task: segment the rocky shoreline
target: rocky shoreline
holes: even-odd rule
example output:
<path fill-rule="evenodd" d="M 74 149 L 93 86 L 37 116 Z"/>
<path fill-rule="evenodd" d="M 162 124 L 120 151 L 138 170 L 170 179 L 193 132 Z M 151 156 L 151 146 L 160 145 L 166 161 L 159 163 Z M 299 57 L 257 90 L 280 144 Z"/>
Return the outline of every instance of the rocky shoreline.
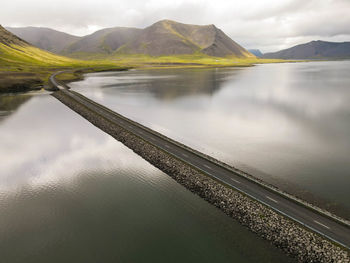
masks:
<path fill-rule="evenodd" d="M 189 165 L 172 156 L 124 129 L 102 117 L 71 98 L 60 91 L 53 93 L 53 96 L 89 121 L 94 125 L 109 134 L 132 150 L 150 163 L 164 172 L 192 192 L 201 197 L 221 210 L 229 216 L 281 249 L 289 255 L 295 258 L 300 262 L 350 262 L 350 253 L 327 240 L 279 214 L 245 195 L 237 191 L 227 187 L 201 173 Z"/>

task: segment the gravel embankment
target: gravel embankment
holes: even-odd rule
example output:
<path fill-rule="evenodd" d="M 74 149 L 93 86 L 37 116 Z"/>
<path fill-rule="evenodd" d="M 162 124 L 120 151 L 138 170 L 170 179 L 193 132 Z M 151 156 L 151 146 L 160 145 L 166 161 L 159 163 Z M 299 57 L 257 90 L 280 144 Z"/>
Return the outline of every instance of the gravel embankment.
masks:
<path fill-rule="evenodd" d="M 350 258 L 349 251 L 344 250 L 316 234 L 307 230 L 298 224 L 286 218 L 254 200 L 239 192 L 225 186 L 199 172 L 199 171 L 134 135 L 117 125 L 112 123 L 73 100 L 61 92 L 57 92 L 52 95 L 89 121 L 97 127 L 109 134 L 132 150 L 150 163 L 164 172 L 192 192 L 198 195 L 221 210 L 229 216 L 240 222 L 240 223 L 292 256 L 298 259 L 299 262 L 350 262 Z"/>

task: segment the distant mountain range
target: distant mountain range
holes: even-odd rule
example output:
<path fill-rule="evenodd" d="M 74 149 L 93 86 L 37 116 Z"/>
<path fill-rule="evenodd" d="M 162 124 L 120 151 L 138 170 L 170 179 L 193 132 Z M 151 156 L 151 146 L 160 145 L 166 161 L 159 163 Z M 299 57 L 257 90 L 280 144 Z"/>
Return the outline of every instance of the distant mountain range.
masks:
<path fill-rule="evenodd" d="M 118 27 L 103 29 L 86 36 L 81 37 L 75 36 L 62 32 L 47 28 L 35 27 L 26 27 L 18 28 L 8 27 L 6 29 L 32 45 L 51 52 L 63 55 L 83 58 L 96 55 L 143 54 L 155 56 L 166 55 L 201 54 L 220 57 L 231 57 L 246 58 L 253 57 L 277 59 L 327 59 L 350 58 L 350 42 L 341 42 L 343 43 L 320 41 L 313 41 L 276 52 L 262 54 L 259 49 L 254 49 L 246 50 L 230 38 L 221 30 L 214 25 L 193 25 L 180 23 L 169 20 L 162 20 L 143 29 L 127 27 Z"/>
<path fill-rule="evenodd" d="M 56 53 L 61 54 L 66 46 L 71 44 L 79 39 L 79 37 L 58 31 L 47 28 L 37 27 L 26 27 L 20 28 L 6 27 L 7 30 L 21 38 L 25 40 L 29 43 L 39 48 L 52 52 Z"/>
<path fill-rule="evenodd" d="M 80 52 L 85 53 L 104 53 L 109 54 L 113 53 L 126 43 L 134 39 L 141 30 L 136 28 L 115 27 L 115 28 L 102 29 L 92 34 L 82 37 L 73 43 L 67 45 L 61 52 L 65 54 L 78 53 Z"/>
<path fill-rule="evenodd" d="M 263 54 L 263 58 L 282 59 L 331 59 L 346 58 L 350 58 L 350 42 L 329 42 L 323 41 L 317 40 L 319 41 L 313 41 L 286 49 L 277 52 L 267 53 Z"/>
<path fill-rule="evenodd" d="M 184 24 L 169 20 L 162 20 L 144 29 L 120 27 L 111 28 L 100 30 L 92 34 L 82 37 L 73 36 L 65 33 L 46 28 L 27 27 L 21 28 L 7 28 L 8 30 L 22 38 L 28 42 L 40 48 L 60 54 L 67 55 L 80 53 L 105 54 L 145 54 L 155 56 L 168 55 L 196 54 L 200 53 L 212 56 L 224 57 L 228 56 L 241 58 L 254 57 L 253 55 L 230 38 L 221 30 L 214 25 L 194 25 Z"/>
<path fill-rule="evenodd" d="M 248 51 L 257 57 L 261 58 L 263 55 L 263 53 L 258 49 L 248 49 Z"/>

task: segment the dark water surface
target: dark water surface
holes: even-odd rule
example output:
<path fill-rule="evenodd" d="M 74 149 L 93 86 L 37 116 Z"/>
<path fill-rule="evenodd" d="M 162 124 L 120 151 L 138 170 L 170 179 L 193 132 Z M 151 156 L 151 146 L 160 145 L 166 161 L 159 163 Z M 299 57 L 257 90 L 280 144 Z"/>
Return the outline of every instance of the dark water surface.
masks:
<path fill-rule="evenodd" d="M 0 95 L 0 242 L 0 262 L 8 263 L 51 262 L 183 262 L 289 262 L 285 255 L 198 197 L 192 194 L 163 173 L 146 162 L 120 143 L 96 128 L 52 97 L 45 95 Z M 170 96 L 169 101 L 174 101 L 174 97 Z"/>
<path fill-rule="evenodd" d="M 232 69 L 205 69 L 147 70 L 113 73 L 89 74 L 84 81 L 70 84 L 74 89 L 107 106 L 168 136 L 235 166 L 282 188 L 334 211 L 343 216 L 350 218 L 350 61 L 329 62 L 297 63 L 260 65 L 250 68 Z"/>

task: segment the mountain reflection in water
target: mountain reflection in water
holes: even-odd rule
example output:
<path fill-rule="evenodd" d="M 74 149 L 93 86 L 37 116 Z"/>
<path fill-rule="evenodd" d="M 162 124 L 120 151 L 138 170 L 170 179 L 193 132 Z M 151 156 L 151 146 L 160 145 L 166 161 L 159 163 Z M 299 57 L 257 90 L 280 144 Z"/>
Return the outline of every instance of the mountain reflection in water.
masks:
<path fill-rule="evenodd" d="M 127 72 L 88 74 L 85 80 L 70 84 L 74 89 L 110 108 L 168 136 L 253 174 L 275 185 L 346 217 L 350 218 L 350 194 L 348 190 L 350 183 L 350 103 L 350 76 L 349 71 L 350 61 L 337 61 L 335 62 L 291 63 L 260 65 L 248 68 L 135 70 Z"/>

